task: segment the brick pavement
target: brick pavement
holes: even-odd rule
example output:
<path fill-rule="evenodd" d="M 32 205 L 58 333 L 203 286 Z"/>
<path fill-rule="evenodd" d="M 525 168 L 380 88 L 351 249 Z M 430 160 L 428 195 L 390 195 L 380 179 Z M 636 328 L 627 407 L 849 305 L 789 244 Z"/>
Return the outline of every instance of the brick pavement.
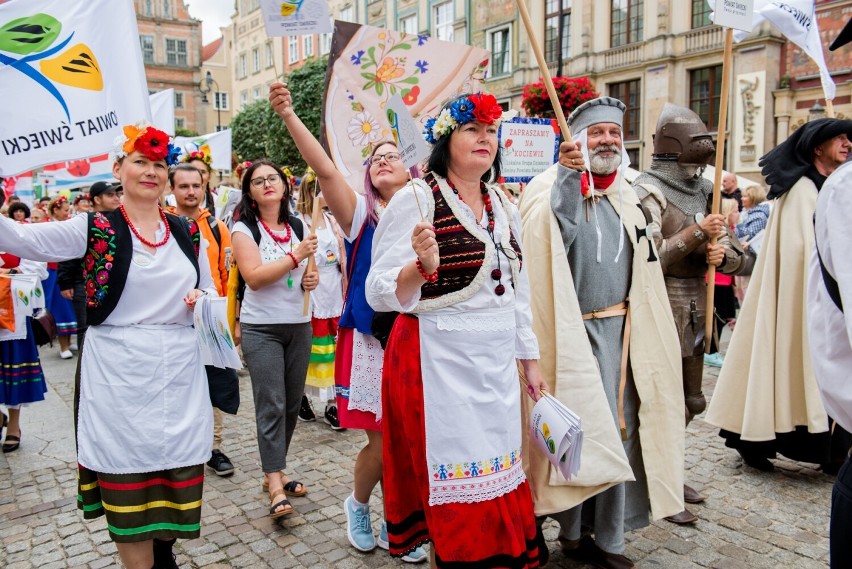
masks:
<path fill-rule="evenodd" d="M 350 547 L 344 532 L 345 517 L 340 504 L 351 490 L 353 458 L 365 440 L 362 432 L 333 432 L 323 422 L 298 424 L 286 472 L 307 484 L 310 494 L 291 500 L 300 514 L 275 522 L 267 517 L 268 500 L 262 492 L 249 377 L 241 375 L 242 404 L 238 416 L 226 416 L 225 450 L 238 469 L 230 478 L 206 477 L 201 538 L 178 543 L 180 566 L 216 569 L 231 567 L 288 568 L 292 567 L 381 568 L 406 566 L 380 550 L 365 555 Z M 815 568 L 828 566 L 828 517 L 832 478 L 807 465 L 779 459 L 774 473 L 762 473 L 743 465 L 735 452 L 725 448 L 715 429 L 699 418 L 690 425 L 687 441 L 687 480 L 708 497 L 707 502 L 692 509 L 702 518 L 695 526 L 679 527 L 663 521 L 628 535 L 627 555 L 638 562 L 638 567 L 676 569 Z M 20 451 L 0 456 L 0 566 L 12 569 L 83 567 L 120 567 L 115 547 L 107 535 L 103 519 L 85 523 L 75 507 L 75 480 L 71 406 L 75 360 L 61 361 L 55 348 L 41 351 L 50 390 L 47 401 L 23 410 L 23 442 Z M 562 556 L 555 541 L 558 528 L 550 522 L 544 529 L 552 552 L 550 567 L 582 568 Z M 377 490 L 372 500 L 374 529 L 378 530 L 381 505 Z M 712 392 L 717 370 L 706 368 L 707 392 Z"/>

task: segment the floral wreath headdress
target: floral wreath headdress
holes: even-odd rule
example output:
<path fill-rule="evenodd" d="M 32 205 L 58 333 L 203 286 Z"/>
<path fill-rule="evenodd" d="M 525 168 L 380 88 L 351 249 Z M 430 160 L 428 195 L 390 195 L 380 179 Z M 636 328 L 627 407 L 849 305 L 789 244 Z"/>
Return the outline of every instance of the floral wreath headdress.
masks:
<path fill-rule="evenodd" d="M 203 151 L 205 150 L 199 150 L 195 151 L 191 151 L 180 160 L 185 163 L 190 162 L 194 160 L 199 160 L 203 162 L 209 169 L 212 164 L 212 155 L 208 152 Z"/>
<path fill-rule="evenodd" d="M 123 133 L 115 138 L 113 142 L 114 147 L 111 156 L 114 161 L 125 157 L 134 151 L 138 151 L 151 160 L 165 160 L 169 166 L 175 165 L 178 161 L 181 153 L 181 149 L 173 145 L 168 134 L 144 122 L 139 122 L 133 125 L 123 126 Z"/>
<path fill-rule="evenodd" d="M 460 126 L 474 121 L 478 121 L 489 125 L 498 123 L 502 120 L 510 118 L 514 113 L 505 113 L 492 94 L 477 93 L 476 94 L 459 97 L 443 108 L 437 117 L 430 118 L 426 121 L 423 133 L 430 144 L 434 144 L 441 138 L 447 135 Z"/>
<path fill-rule="evenodd" d="M 249 161 L 244 161 L 239 163 L 235 167 L 235 173 L 237 178 L 241 180 L 243 175 L 248 168 L 253 164 Z"/>

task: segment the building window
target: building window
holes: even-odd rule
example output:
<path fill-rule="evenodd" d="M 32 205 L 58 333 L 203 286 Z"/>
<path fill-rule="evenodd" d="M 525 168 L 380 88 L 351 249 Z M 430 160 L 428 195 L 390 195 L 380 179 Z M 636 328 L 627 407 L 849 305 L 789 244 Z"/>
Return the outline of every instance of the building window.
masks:
<path fill-rule="evenodd" d="M 288 36 L 288 63 L 292 64 L 296 63 L 299 59 L 298 48 L 298 36 Z"/>
<path fill-rule="evenodd" d="M 718 127 L 718 117 L 720 105 L 722 74 L 722 65 L 714 66 L 690 71 L 689 87 L 690 91 L 689 100 L 691 109 L 699 115 L 709 130 L 714 132 Z"/>
<path fill-rule="evenodd" d="M 274 66 L 274 61 L 273 42 L 266 42 L 265 49 L 266 67 L 268 68 Z"/>
<path fill-rule="evenodd" d="M 320 55 L 326 55 L 330 53 L 331 45 L 332 34 L 328 33 L 324 33 L 319 35 L 320 51 Z"/>
<path fill-rule="evenodd" d="M 152 2 L 152 0 L 146 0 L 145 7 L 145 15 L 149 17 L 153 15 Z"/>
<path fill-rule="evenodd" d="M 556 62 L 560 59 L 558 50 L 559 38 L 560 22 L 561 20 L 562 38 L 561 53 L 563 60 L 570 57 L 570 36 L 571 8 L 572 0 L 545 0 L 545 57 L 548 62 Z"/>
<path fill-rule="evenodd" d="M 705 26 L 711 25 L 712 23 L 710 16 L 713 11 L 713 9 L 706 0 L 692 0 L 692 27 L 693 29 Z"/>
<path fill-rule="evenodd" d="M 348 6 L 340 10 L 339 16 L 338 20 L 344 21 L 353 22 L 353 6 Z"/>
<path fill-rule="evenodd" d="M 251 55 L 252 63 L 252 73 L 256 73 L 260 72 L 261 68 L 260 57 L 260 49 L 257 47 L 252 49 Z"/>
<path fill-rule="evenodd" d="M 308 58 L 314 55 L 314 35 L 303 35 L 303 58 Z"/>
<path fill-rule="evenodd" d="M 179 91 L 174 91 L 174 107 L 180 109 L 184 108 L 184 93 Z"/>
<path fill-rule="evenodd" d="M 185 128 L 185 119 L 180 117 L 176 117 L 178 118 L 175 118 L 175 126 L 177 129 L 181 129 Z"/>
<path fill-rule="evenodd" d="M 241 109 L 245 107 L 248 103 L 248 92 L 247 90 L 243 90 L 240 94 L 240 105 Z"/>
<path fill-rule="evenodd" d="M 249 11 L 253 11 L 258 9 L 259 7 L 259 0 L 249 0 Z"/>
<path fill-rule="evenodd" d="M 486 37 L 487 48 L 492 54 L 490 76 L 493 77 L 506 75 L 511 72 L 511 26 L 504 26 L 497 29 L 489 30 Z"/>
<path fill-rule="evenodd" d="M 257 86 L 252 89 L 252 100 L 255 101 L 261 99 L 261 86 Z"/>
<path fill-rule="evenodd" d="M 454 36 L 453 23 L 453 1 L 436 4 L 433 8 L 433 26 L 432 35 L 440 40 L 447 41 L 453 41 Z"/>
<path fill-rule="evenodd" d="M 626 107 L 623 120 L 622 134 L 625 141 L 635 140 L 639 140 L 641 135 L 641 91 L 640 80 L 637 79 L 628 81 L 609 84 L 609 96 L 617 99 L 623 102 Z"/>
<path fill-rule="evenodd" d="M 166 64 L 174 66 L 187 66 L 187 40 L 170 39 L 166 38 Z"/>
<path fill-rule="evenodd" d="M 238 61 L 237 72 L 237 78 L 240 79 L 247 77 L 247 55 L 244 53 L 239 55 Z"/>
<path fill-rule="evenodd" d="M 149 35 L 140 35 L 140 41 L 144 64 L 154 64 L 154 37 Z"/>
<path fill-rule="evenodd" d="M 616 47 L 643 40 L 643 36 L 644 18 L 643 19 L 644 0 L 612 0 L 611 19 L 611 46 Z"/>
<path fill-rule="evenodd" d="M 214 110 L 229 110 L 229 94 L 226 92 L 214 92 Z"/>
<path fill-rule="evenodd" d="M 169 19 L 171 10 L 170 9 L 170 4 L 169 0 L 163 0 L 163 16 L 164 18 Z"/>
<path fill-rule="evenodd" d="M 418 35 L 418 29 L 417 14 L 412 14 L 407 16 L 400 18 L 399 23 L 399 31 L 406 34 L 414 35 Z"/>

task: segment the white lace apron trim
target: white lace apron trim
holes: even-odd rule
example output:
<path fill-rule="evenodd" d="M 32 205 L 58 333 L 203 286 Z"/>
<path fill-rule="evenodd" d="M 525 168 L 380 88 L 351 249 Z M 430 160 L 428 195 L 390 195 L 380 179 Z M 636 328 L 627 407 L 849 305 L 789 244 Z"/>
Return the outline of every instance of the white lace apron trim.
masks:
<path fill-rule="evenodd" d="M 381 387 L 384 351 L 376 338 L 361 333 L 356 330 L 353 334 L 353 348 L 348 409 L 370 412 L 376 415 L 376 420 L 380 422 L 382 417 L 381 394 Z"/>

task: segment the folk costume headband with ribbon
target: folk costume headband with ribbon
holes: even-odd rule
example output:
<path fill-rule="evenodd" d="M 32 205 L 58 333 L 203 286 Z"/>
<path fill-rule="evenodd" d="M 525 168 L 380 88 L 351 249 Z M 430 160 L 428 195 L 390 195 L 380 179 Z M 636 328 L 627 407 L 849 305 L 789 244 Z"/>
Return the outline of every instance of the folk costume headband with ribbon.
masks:
<path fill-rule="evenodd" d="M 196 151 L 192 151 L 187 154 L 183 157 L 181 161 L 187 163 L 196 160 L 202 161 L 209 169 L 212 163 L 212 157 L 211 153 L 203 150 L 198 150 Z"/>
<path fill-rule="evenodd" d="M 622 102 L 615 98 L 604 96 L 586 102 L 575 109 L 567 119 L 568 126 L 574 136 L 575 141 L 580 143 L 586 170 L 581 177 L 581 190 L 588 206 L 593 210 L 597 239 L 597 249 L 596 258 L 597 262 L 601 263 L 601 246 L 602 234 L 597 216 L 596 207 L 600 199 L 605 193 L 606 187 L 600 191 L 595 188 L 595 175 L 590 174 L 590 157 L 588 145 L 588 128 L 594 125 L 602 123 L 613 123 L 623 128 L 623 118 L 626 107 Z M 622 139 L 620 164 L 617 168 L 613 182 L 618 190 L 619 196 L 619 210 L 623 212 L 623 194 L 622 185 L 624 174 L 630 163 L 629 157 L 624 147 Z M 621 253 L 624 247 L 624 231 L 620 231 L 618 250 L 614 262 L 618 262 Z M 622 214 L 618 213 L 621 222 Z"/>
<path fill-rule="evenodd" d="M 508 120 L 518 114 L 514 111 L 505 113 L 492 94 L 477 93 L 469 95 L 463 95 L 446 104 L 437 117 L 430 118 L 426 121 L 423 133 L 426 139 L 430 144 L 434 144 L 441 138 L 450 134 L 457 128 L 462 125 L 477 121 L 490 125 L 497 124 L 503 120 Z"/>
<path fill-rule="evenodd" d="M 181 149 L 173 145 L 168 134 L 144 122 L 139 122 L 133 125 L 123 126 L 123 133 L 115 138 L 113 142 L 114 147 L 111 153 L 111 158 L 116 161 L 125 157 L 134 151 L 138 151 L 152 161 L 165 160 L 169 166 L 175 165 L 179 160 Z"/>

